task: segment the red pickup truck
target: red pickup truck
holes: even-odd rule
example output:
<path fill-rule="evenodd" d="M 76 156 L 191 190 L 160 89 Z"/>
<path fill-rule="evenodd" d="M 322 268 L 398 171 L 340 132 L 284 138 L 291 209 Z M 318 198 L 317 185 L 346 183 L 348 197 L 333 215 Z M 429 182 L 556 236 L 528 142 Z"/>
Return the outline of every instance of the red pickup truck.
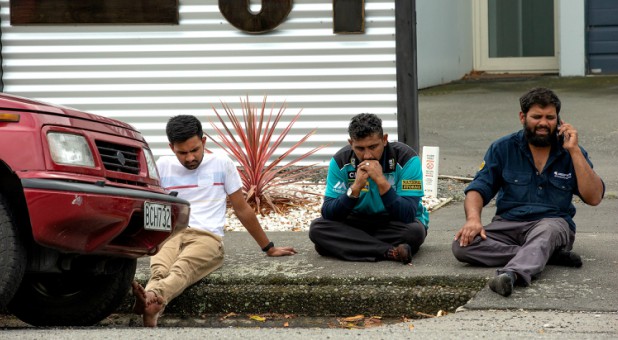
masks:
<path fill-rule="evenodd" d="M 7 310 L 27 323 L 39 326 L 70 326 L 91 325 L 107 317 L 122 303 L 134 278 L 138 257 L 154 254 L 169 237 L 187 227 L 190 207 L 188 202 L 161 188 L 154 158 L 143 136 L 129 124 L 69 108 L 0 93 L 0 309 Z"/>

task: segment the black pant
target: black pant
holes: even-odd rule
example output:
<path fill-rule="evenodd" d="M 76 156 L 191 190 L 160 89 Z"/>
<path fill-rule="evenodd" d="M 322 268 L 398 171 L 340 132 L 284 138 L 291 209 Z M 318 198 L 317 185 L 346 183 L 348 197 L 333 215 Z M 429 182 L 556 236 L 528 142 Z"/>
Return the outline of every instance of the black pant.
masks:
<path fill-rule="evenodd" d="M 313 221 L 310 226 L 309 236 L 319 254 L 325 256 L 331 256 L 350 261 L 374 261 L 383 260 L 385 254 L 390 248 L 406 242 L 411 248 L 413 255 L 418 251 L 427 234 L 425 226 L 417 221 L 407 224 L 402 222 L 389 220 L 384 216 L 353 216 L 341 221 L 336 221 L 319 218 Z"/>

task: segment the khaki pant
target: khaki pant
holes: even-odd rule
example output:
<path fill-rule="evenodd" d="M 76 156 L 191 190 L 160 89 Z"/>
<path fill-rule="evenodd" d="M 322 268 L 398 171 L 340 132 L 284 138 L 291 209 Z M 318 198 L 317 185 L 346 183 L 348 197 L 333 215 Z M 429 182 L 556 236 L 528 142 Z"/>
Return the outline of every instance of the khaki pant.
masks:
<path fill-rule="evenodd" d="M 222 237 L 211 233 L 193 228 L 187 228 L 167 241 L 156 255 L 152 257 L 150 263 L 151 277 L 145 288 L 146 291 L 151 291 L 164 298 L 166 303 L 178 296 L 188 287 L 222 266 L 224 255 Z"/>

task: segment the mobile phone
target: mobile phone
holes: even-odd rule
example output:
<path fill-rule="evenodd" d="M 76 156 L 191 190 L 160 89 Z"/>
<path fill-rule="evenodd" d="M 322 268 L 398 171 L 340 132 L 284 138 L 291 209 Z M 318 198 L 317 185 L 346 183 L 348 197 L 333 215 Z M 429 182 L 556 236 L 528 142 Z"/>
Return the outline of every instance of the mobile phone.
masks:
<path fill-rule="evenodd" d="M 561 126 L 561 119 L 559 114 L 557 114 L 557 121 L 556 132 L 556 136 L 560 145 L 562 145 L 564 141 L 564 136 L 559 134 L 559 129 Z"/>

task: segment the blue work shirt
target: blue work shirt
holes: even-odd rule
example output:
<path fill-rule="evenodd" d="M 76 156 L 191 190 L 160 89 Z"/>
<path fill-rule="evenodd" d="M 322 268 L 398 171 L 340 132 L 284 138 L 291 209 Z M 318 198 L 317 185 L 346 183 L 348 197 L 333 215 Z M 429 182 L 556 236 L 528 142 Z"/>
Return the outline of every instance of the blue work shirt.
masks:
<path fill-rule="evenodd" d="M 571 229 L 575 232 L 576 228 L 573 220 L 576 210 L 571 200 L 574 194 L 581 197 L 577 185 L 577 181 L 573 163 L 570 155 L 562 146 L 552 145 L 549 157 L 542 172 L 537 171 L 528 143 L 524 136 L 524 130 L 520 131 L 499 139 L 491 145 L 484 157 L 484 161 L 474 179 L 465 190 L 466 193 L 471 190 L 479 192 L 485 206 L 497 193 L 496 204 L 496 214 L 507 220 L 520 221 L 530 221 L 553 217 L 560 217 L 567 221 Z M 587 162 L 592 166 L 586 151 L 580 147 Z"/>

